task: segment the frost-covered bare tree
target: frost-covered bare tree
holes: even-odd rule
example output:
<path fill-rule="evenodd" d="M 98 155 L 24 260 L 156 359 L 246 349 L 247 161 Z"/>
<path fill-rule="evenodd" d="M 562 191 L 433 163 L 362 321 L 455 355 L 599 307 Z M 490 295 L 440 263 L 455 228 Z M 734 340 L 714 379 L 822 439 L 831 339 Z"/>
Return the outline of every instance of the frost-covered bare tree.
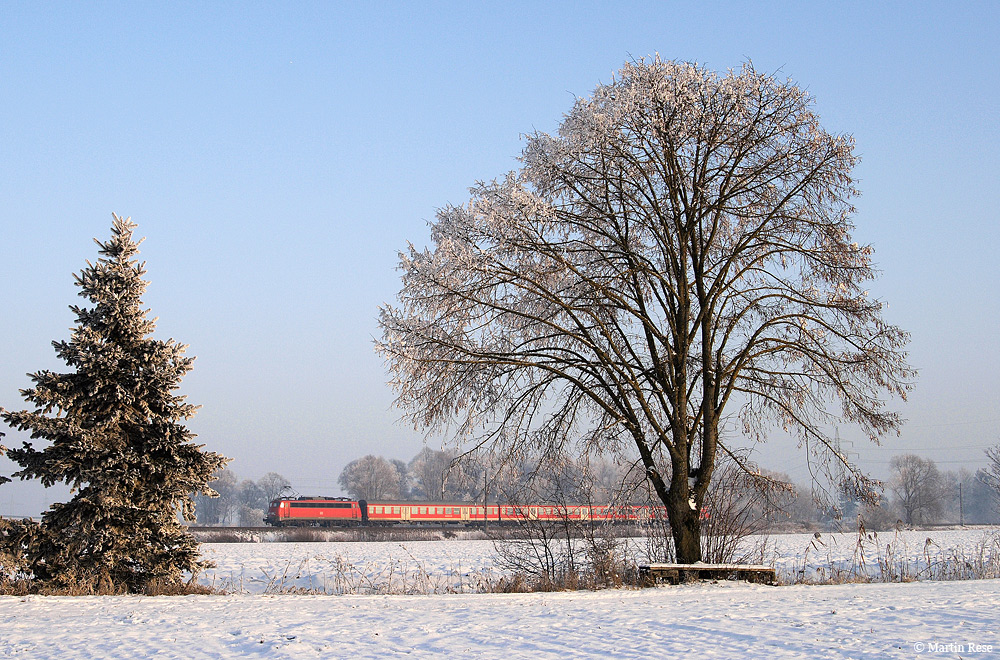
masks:
<path fill-rule="evenodd" d="M 411 494 L 412 498 L 433 501 L 467 498 L 479 486 L 466 469 L 470 464 L 466 461 L 458 461 L 455 452 L 450 450 L 436 450 L 425 446 L 410 462 L 407 468 L 407 475 L 412 483 Z"/>
<path fill-rule="evenodd" d="M 236 518 L 239 526 L 251 526 L 260 525 L 263 520 L 269 502 L 265 497 L 264 492 L 257 482 L 250 479 L 244 479 L 239 485 L 236 493 L 237 497 Z"/>
<path fill-rule="evenodd" d="M 219 525 L 232 523 L 233 517 L 237 510 L 238 490 L 238 478 L 234 472 L 226 467 L 217 471 L 214 475 L 212 486 L 214 492 L 210 494 L 199 493 L 194 496 L 197 522 L 202 525 Z"/>
<path fill-rule="evenodd" d="M 408 466 L 408 473 L 413 482 L 412 492 L 416 496 L 429 501 L 441 501 L 445 499 L 446 483 L 454 454 L 440 450 L 434 450 L 429 447 L 424 447 L 410 462 Z"/>
<path fill-rule="evenodd" d="M 0 409 L 0 416 L 9 427 L 29 433 L 31 441 L 6 453 L 21 469 L 13 475 L 23 480 L 37 479 L 46 487 L 62 482 L 70 486 L 73 494 L 69 502 L 53 504 L 38 523 L 0 521 L 0 546 L 5 542 L 38 583 L 47 587 L 139 592 L 157 584 L 178 584 L 187 572 L 196 573 L 202 566 L 197 543 L 177 519 L 194 520 L 193 492 L 212 493 L 209 483 L 228 459 L 193 443 L 194 436 L 183 424 L 198 410 L 176 392 L 183 376 L 192 368 L 193 358 L 186 356 L 184 344 L 152 338 L 155 325 L 141 301 L 147 286 L 144 264 L 137 259 L 140 240 L 133 239 L 134 222 L 114 216 L 111 239 L 98 242 L 100 258 L 76 275 L 76 283 L 89 306 L 71 306 L 78 320 L 68 340 L 52 342 L 58 357 L 71 368 L 66 374 L 43 370 L 31 375 L 33 386 L 20 392 L 33 409 L 14 412 Z M 47 446 L 34 446 L 41 439 Z"/>
<path fill-rule="evenodd" d="M 641 463 L 653 489 L 668 510 L 678 561 L 699 560 L 699 514 L 720 453 L 739 459 L 720 432 L 731 410 L 741 436 L 760 441 L 776 428 L 797 435 L 816 466 L 839 466 L 844 488 L 858 496 L 872 496 L 872 482 L 841 454 L 827 431 L 832 423 L 855 422 L 873 440 L 899 429 L 901 418 L 886 406 L 892 396 L 904 398 L 916 373 L 906 364 L 907 333 L 882 319 L 882 303 L 867 294 L 864 284 L 876 275 L 871 248 L 852 241 L 853 139 L 823 130 L 806 91 L 746 66 L 722 76 L 697 65 L 653 59 L 626 64 L 613 79 L 577 101 L 555 134 L 528 135 L 520 167 L 498 182 L 476 184 L 466 205 L 441 209 L 432 225 L 433 250 L 410 249 L 400 257 L 402 285 L 398 304 L 381 307 L 379 352 L 386 358 L 401 406 L 416 425 L 432 432 L 452 429 L 460 441 L 472 441 L 508 453 L 520 447 L 554 447 L 578 441 L 585 451 L 631 452 Z"/>
<path fill-rule="evenodd" d="M 397 468 L 388 460 L 380 456 L 368 455 L 350 462 L 346 465 L 338 479 L 343 490 L 353 497 L 366 500 L 393 499 L 400 497 L 401 476 Z"/>
<path fill-rule="evenodd" d="M 890 464 L 891 476 L 889 486 L 904 517 L 904 522 L 908 524 L 923 524 L 936 522 L 940 517 L 943 506 L 943 483 L 942 476 L 934 461 L 911 454 L 906 454 L 892 457 Z"/>
<path fill-rule="evenodd" d="M 198 523 L 206 525 L 237 524 L 247 526 L 259 525 L 270 502 L 292 491 L 291 485 L 287 478 L 275 472 L 269 472 L 255 482 L 249 479 L 242 480 L 231 470 L 227 468 L 219 471 L 212 485 L 216 496 L 210 497 L 197 493 L 194 498 Z"/>
<path fill-rule="evenodd" d="M 398 494 L 393 496 L 403 500 L 411 500 L 409 467 L 407 463 L 399 459 L 393 459 L 389 459 L 389 463 L 395 468 L 398 474 Z"/>
<path fill-rule="evenodd" d="M 290 481 L 282 475 L 272 471 L 267 473 L 258 480 L 257 484 L 261 491 L 265 505 L 270 502 L 284 495 L 292 490 Z"/>
<path fill-rule="evenodd" d="M 628 502 L 637 497 L 636 492 L 638 488 L 636 473 L 632 465 L 621 465 L 605 456 L 584 456 L 577 462 L 581 467 L 582 481 L 589 486 L 588 499 L 596 504 L 607 504 L 611 502 L 620 500 Z"/>
<path fill-rule="evenodd" d="M 987 467 L 977 471 L 977 480 L 981 483 L 989 487 L 993 492 L 996 512 L 1000 513 L 1000 445 L 986 449 L 986 454 L 989 461 Z"/>

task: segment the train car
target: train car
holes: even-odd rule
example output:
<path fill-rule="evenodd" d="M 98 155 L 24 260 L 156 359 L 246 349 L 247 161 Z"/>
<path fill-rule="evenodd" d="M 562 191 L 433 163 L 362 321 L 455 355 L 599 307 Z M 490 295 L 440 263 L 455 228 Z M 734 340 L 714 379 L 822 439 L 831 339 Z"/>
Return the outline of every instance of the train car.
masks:
<path fill-rule="evenodd" d="M 391 502 L 362 502 L 367 514 L 367 523 L 375 525 L 418 524 L 467 524 L 481 523 L 485 521 L 499 523 L 556 516 L 547 512 L 547 507 L 521 507 L 494 505 L 484 505 L 465 502 L 434 502 L 395 501 Z"/>
<path fill-rule="evenodd" d="M 272 526 L 308 526 L 356 525 L 365 523 L 363 513 L 359 502 L 349 498 L 337 497 L 300 497 L 296 498 L 282 498 L 270 502 L 268 513 L 264 519 L 265 523 Z"/>
<path fill-rule="evenodd" d="M 468 503 L 395 501 L 381 502 L 363 502 L 368 523 L 378 525 L 407 523 L 412 524 L 464 524 L 475 520 L 473 512 L 476 506 Z"/>

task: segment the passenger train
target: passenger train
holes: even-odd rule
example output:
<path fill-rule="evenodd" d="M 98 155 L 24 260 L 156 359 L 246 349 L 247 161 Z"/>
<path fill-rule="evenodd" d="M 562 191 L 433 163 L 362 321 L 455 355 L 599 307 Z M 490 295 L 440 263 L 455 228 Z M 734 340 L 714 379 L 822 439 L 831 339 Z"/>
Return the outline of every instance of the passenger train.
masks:
<path fill-rule="evenodd" d="M 271 502 L 264 523 L 273 526 L 337 526 L 360 525 L 429 524 L 445 524 L 508 523 L 538 520 L 562 521 L 567 520 L 605 522 L 643 522 L 653 519 L 666 520 L 666 508 L 661 506 L 635 505 L 616 506 L 600 505 L 555 505 L 549 504 L 527 505 L 481 504 L 462 502 L 368 501 L 339 497 L 300 497 L 275 499 Z"/>

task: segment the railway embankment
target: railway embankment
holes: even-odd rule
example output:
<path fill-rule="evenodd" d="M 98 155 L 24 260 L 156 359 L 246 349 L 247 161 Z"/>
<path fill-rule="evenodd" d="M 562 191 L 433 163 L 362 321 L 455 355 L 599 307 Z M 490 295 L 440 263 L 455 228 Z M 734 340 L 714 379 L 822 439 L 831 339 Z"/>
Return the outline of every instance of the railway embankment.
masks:
<path fill-rule="evenodd" d="M 362 527 L 340 528 L 296 527 L 277 528 L 271 527 L 189 527 L 190 532 L 199 543 L 250 543 L 273 542 L 358 542 L 381 541 L 435 541 L 451 539 L 468 540 L 485 540 L 496 536 L 481 529 L 473 529 L 449 527 Z"/>
<path fill-rule="evenodd" d="M 230 526 L 208 527 L 193 526 L 188 529 L 199 543 L 256 543 L 279 542 L 373 542 L 382 541 L 397 542 L 459 540 L 493 540 L 525 538 L 532 531 L 516 525 L 490 525 L 485 529 L 480 526 L 433 526 L 417 525 L 395 526 L 339 527 L 332 528 L 314 527 L 234 527 Z M 631 525 L 616 525 L 601 531 L 617 537 L 644 537 L 648 531 Z M 569 530 L 575 535 L 586 535 L 586 528 Z"/>

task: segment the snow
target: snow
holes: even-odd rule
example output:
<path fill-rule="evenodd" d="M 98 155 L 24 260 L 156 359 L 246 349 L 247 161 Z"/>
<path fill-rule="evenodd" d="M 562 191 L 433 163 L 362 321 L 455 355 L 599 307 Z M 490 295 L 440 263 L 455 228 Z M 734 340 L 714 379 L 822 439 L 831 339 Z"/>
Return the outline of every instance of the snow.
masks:
<path fill-rule="evenodd" d="M 493 544 L 489 541 L 446 541 L 339 543 L 214 543 L 202 545 L 203 556 L 218 565 L 201 576 L 200 582 L 235 593 L 261 594 L 298 589 L 341 594 L 346 586 L 361 586 L 374 593 L 471 592 L 480 581 L 500 574 L 492 562 Z M 909 571 L 910 577 L 924 577 L 927 565 L 954 556 L 970 558 L 982 547 L 1000 553 L 1000 530 L 991 529 L 885 532 L 867 535 L 859 547 L 857 533 L 783 534 L 749 540 L 747 546 L 764 545 L 763 553 L 747 558 L 750 563 L 774 564 L 778 575 L 786 581 L 817 581 L 839 571 L 842 575 L 863 566 L 868 575 L 879 577 L 883 567 Z M 629 553 L 638 561 L 645 561 L 642 541 L 631 542 Z"/>
<path fill-rule="evenodd" d="M 993 528 L 969 528 L 948 530 L 884 532 L 869 533 L 860 539 L 857 533 L 822 534 L 817 537 L 811 534 L 793 534 L 777 535 L 768 539 L 768 549 L 764 554 L 763 561 L 774 564 L 778 575 L 789 581 L 797 580 L 816 581 L 835 574 L 865 575 L 877 578 L 885 573 L 915 579 L 939 575 L 944 568 L 949 569 L 968 563 L 973 566 L 978 562 L 1000 564 L 1000 530 Z"/>
<path fill-rule="evenodd" d="M 819 585 L 769 586 L 727 582 L 602 591 L 523 594 L 446 593 L 442 595 L 271 595 L 267 592 L 299 588 L 336 593 L 346 580 L 402 592 L 422 581 L 440 591 L 470 591 L 469 577 L 493 572 L 489 542 L 451 540 L 437 542 L 204 544 L 203 551 L 220 565 L 200 579 L 239 592 L 224 596 L 148 597 L 0 597 L 0 658 L 50 659 L 131 658 L 383 658 L 404 655 L 423 659 L 448 655 L 477 658 L 624 658 L 689 656 L 703 658 L 915 658 L 922 652 L 937 658 L 1000 657 L 1000 628 L 996 614 L 1000 601 L 1000 580 Z M 773 536 L 768 547 L 780 570 L 851 559 L 857 535 Z M 982 531 L 908 533 L 896 541 L 897 551 L 926 562 L 928 535 L 943 552 L 973 550 L 987 533 Z"/>
<path fill-rule="evenodd" d="M 317 543 L 224 543 L 202 544 L 203 556 L 217 565 L 200 576 L 200 583 L 238 593 L 262 594 L 299 589 L 329 593 L 342 593 L 349 590 L 341 587 L 358 586 L 367 592 L 384 593 L 470 591 L 479 579 L 497 575 L 492 562 L 493 544 L 489 541 L 419 541 L 415 542 Z"/>
<path fill-rule="evenodd" d="M 740 583 L 701 584 L 650 589 L 544 594 L 505 594 L 429 596 L 355 596 L 19 597 L 0 597 L 0 657 L 48 659 L 133 658 L 383 658 L 404 655 L 415 657 L 531 658 L 535 659 L 677 657 L 683 654 L 701 658 L 913 658 L 916 644 L 978 644 L 1000 649 L 996 612 L 1000 581 L 770 587 Z M 961 654 L 934 653 L 934 657 L 957 657 Z"/>

